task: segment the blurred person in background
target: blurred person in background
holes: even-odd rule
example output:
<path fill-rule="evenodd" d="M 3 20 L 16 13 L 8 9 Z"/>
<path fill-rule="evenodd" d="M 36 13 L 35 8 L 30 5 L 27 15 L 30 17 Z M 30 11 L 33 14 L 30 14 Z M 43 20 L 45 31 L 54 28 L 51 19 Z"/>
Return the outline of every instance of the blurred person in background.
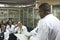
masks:
<path fill-rule="evenodd" d="M 0 38 L 2 40 L 8 40 L 9 36 L 9 33 L 7 29 L 6 31 L 6 25 L 7 27 L 6 21 L 2 20 L 0 24 L 0 35 L 1 33 Z"/>
<path fill-rule="evenodd" d="M 13 30 L 14 26 L 14 23 L 13 25 L 11 20 L 8 20 L 6 30 L 10 31 L 9 32 L 9 39 L 7 40 L 17 40 L 15 35 L 14 34 Z"/>
<path fill-rule="evenodd" d="M 23 35 L 28 38 L 29 34 L 30 35 L 28 31 L 27 30 L 26 26 L 22 25 L 21 21 L 19 21 L 16 26 L 15 26 L 13 31 L 16 32 L 18 33 L 16 34 L 22 34 L 23 37 Z M 24 38 L 22 38 L 22 40 L 27 40 Z"/>
<path fill-rule="evenodd" d="M 0 40 L 4 40 L 4 33 L 6 30 L 5 29 L 5 25 L 1 24 L 0 33 Z"/>
<path fill-rule="evenodd" d="M 7 23 L 7 28 L 6 28 L 11 34 L 12 32 L 12 30 L 14 26 L 13 22 L 10 20 L 8 20 Z"/>

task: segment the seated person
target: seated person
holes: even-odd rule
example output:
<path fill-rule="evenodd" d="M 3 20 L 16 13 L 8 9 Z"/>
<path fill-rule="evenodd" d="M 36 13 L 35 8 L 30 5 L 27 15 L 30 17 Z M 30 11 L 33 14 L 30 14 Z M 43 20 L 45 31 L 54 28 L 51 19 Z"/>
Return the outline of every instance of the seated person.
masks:
<path fill-rule="evenodd" d="M 27 38 L 30 34 L 27 30 L 26 26 L 22 25 L 21 21 L 19 21 L 16 26 L 15 26 L 13 31 L 16 32 L 18 33 L 16 34 L 22 34 L 26 36 Z M 25 39 L 24 38 L 24 40 L 25 40 Z"/>
<path fill-rule="evenodd" d="M 4 40 L 4 35 L 5 29 L 5 25 L 2 24 L 0 30 L 0 40 Z"/>
<path fill-rule="evenodd" d="M 9 39 L 7 40 L 17 40 L 16 36 L 15 36 L 13 31 L 14 25 L 14 23 L 13 25 L 11 20 L 8 20 L 6 30 L 10 31 L 9 32 Z"/>

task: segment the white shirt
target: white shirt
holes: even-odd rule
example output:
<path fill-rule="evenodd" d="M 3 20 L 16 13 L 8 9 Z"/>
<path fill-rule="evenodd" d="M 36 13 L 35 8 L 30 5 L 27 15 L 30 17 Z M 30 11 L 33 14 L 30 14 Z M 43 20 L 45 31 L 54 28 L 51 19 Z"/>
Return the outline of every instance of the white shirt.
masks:
<path fill-rule="evenodd" d="M 26 26 L 23 26 L 22 24 L 22 34 L 27 35 L 25 36 L 30 36 L 30 34 L 27 30 Z M 18 32 L 19 35 L 20 33 L 20 28 L 18 27 L 14 29 L 14 32 Z"/>
<path fill-rule="evenodd" d="M 37 25 L 39 29 L 38 28 L 38 33 L 36 37 L 34 37 L 36 38 L 31 40 L 57 40 L 58 36 L 57 36 L 59 32 L 60 34 L 60 22 L 57 18 L 52 15 L 54 14 L 50 14 L 46 16 L 42 19 L 40 21 L 39 19 L 38 25 Z M 60 40 L 60 39 L 59 38 L 59 40 Z"/>
<path fill-rule="evenodd" d="M 37 35 L 38 31 L 38 27 L 34 28 L 30 33 L 30 35 L 35 36 L 33 35 Z"/>
<path fill-rule="evenodd" d="M 16 26 L 12 25 L 11 24 L 11 29 L 9 25 L 8 24 L 6 30 L 10 31 L 8 32 L 10 33 L 8 34 L 13 33 L 13 28 Z"/>
<path fill-rule="evenodd" d="M 35 38 L 38 32 L 38 27 L 34 28 L 30 33 L 30 39 L 28 40 L 31 40 Z"/>
<path fill-rule="evenodd" d="M 9 31 L 7 29 L 5 33 L 4 31 L 4 40 L 8 40 L 9 38 Z"/>
<path fill-rule="evenodd" d="M 8 40 L 9 36 L 9 31 L 7 29 L 4 33 L 4 40 Z M 0 34 L 2 32 L 0 27 Z"/>
<path fill-rule="evenodd" d="M 22 29 L 20 30 L 20 28 L 18 27 L 14 29 L 14 32 L 17 32 L 17 33 L 19 37 L 17 37 L 19 40 L 28 40 L 28 36 L 30 36 L 30 33 L 27 31 L 27 28 L 26 28 L 27 27 L 22 25 Z M 22 30 L 22 33 L 20 34 L 21 31 Z M 21 37 L 19 38 L 19 37 Z"/>
<path fill-rule="evenodd" d="M 8 40 L 9 38 L 9 34 L 14 33 L 13 30 L 13 28 L 16 26 L 12 25 L 11 24 L 11 29 L 9 25 L 7 25 L 6 30 L 6 32 L 4 34 L 4 40 Z"/>

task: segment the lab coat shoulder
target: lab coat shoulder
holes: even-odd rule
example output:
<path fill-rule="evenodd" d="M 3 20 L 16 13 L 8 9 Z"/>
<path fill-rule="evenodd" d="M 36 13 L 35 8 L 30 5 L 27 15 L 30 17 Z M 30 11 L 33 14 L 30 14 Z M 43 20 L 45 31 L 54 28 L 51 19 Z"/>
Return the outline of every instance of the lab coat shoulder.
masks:
<path fill-rule="evenodd" d="M 60 27 L 59 26 L 60 26 L 60 22 L 59 22 L 59 19 L 58 19 L 52 15 L 50 14 L 45 17 L 46 17 L 39 21 L 38 23 L 39 30 L 38 30 L 38 35 L 37 35 L 37 38 L 38 40 L 45 40 L 46 39 L 46 40 L 48 39 L 48 33 L 49 33 L 49 30 L 52 30 L 53 29 L 56 34 L 58 30 L 59 31 Z M 51 36 L 52 37 L 52 36 Z M 55 36 L 54 36 L 55 37 Z M 52 39 L 53 39 L 53 38 Z"/>
<path fill-rule="evenodd" d="M 54 16 L 52 15 L 54 14 L 50 14 L 48 15 L 41 20 L 39 21 L 38 25 L 41 25 L 39 26 L 44 25 L 46 24 L 50 29 L 52 29 L 57 26 L 60 26 L 60 24 L 59 19 Z"/>
<path fill-rule="evenodd" d="M 9 29 L 10 26 L 8 25 L 7 24 L 6 29 Z"/>
<path fill-rule="evenodd" d="M 38 31 L 38 27 L 34 28 L 30 33 L 32 35 L 36 35 Z"/>
<path fill-rule="evenodd" d="M 26 26 L 22 25 L 22 28 L 24 32 L 28 32 Z"/>
<path fill-rule="evenodd" d="M 27 29 L 26 26 L 22 25 L 22 29 Z"/>
<path fill-rule="evenodd" d="M 25 35 L 26 36 L 28 36 L 26 37 L 30 36 L 30 34 L 27 29 L 26 26 L 23 25 L 22 28 Z"/>
<path fill-rule="evenodd" d="M 13 30 L 15 26 L 16 25 L 11 25 L 11 30 Z"/>
<path fill-rule="evenodd" d="M 26 31 L 27 33 L 27 27 L 23 25 L 22 26 L 23 31 Z"/>
<path fill-rule="evenodd" d="M 38 21 L 37 28 L 39 29 L 40 28 L 44 28 L 44 26 L 47 27 L 49 23 L 46 21 L 48 20 L 42 19 Z"/>
<path fill-rule="evenodd" d="M 15 26 L 16 25 L 11 25 L 11 28 L 14 28 Z"/>
<path fill-rule="evenodd" d="M 38 32 L 36 36 L 36 39 L 34 40 L 47 40 L 49 29 L 49 28 L 46 22 L 43 22 L 41 25 L 42 20 L 40 23 L 39 21 L 38 28 Z"/>

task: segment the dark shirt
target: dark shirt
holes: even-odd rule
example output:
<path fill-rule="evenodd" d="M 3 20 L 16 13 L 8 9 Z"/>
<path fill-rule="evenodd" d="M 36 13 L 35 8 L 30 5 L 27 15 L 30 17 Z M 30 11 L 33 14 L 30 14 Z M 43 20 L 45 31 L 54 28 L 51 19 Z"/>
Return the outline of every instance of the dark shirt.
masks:
<path fill-rule="evenodd" d="M 1 33 L 0 34 L 0 40 L 4 40 L 4 32 L 3 32 Z"/>

